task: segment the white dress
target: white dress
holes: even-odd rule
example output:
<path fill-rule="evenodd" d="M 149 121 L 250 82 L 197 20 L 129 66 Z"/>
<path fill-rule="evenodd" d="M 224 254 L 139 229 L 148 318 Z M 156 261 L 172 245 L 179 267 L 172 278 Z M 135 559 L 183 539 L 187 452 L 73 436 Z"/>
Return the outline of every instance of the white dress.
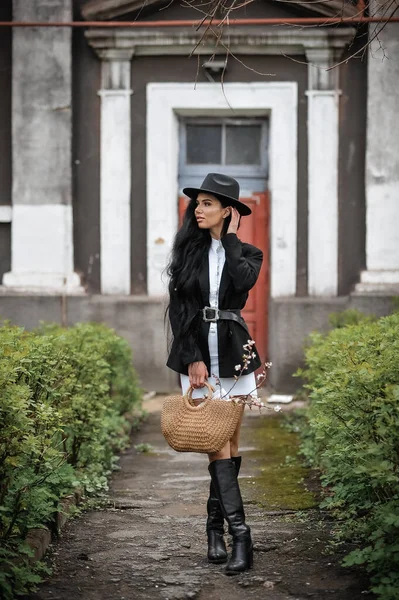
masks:
<path fill-rule="evenodd" d="M 219 287 L 224 264 L 225 264 L 225 251 L 221 241 L 212 238 L 211 245 L 209 251 L 209 281 L 210 287 L 209 302 L 209 306 L 213 308 L 218 308 Z M 256 387 L 255 374 L 251 373 L 246 375 L 241 375 L 237 382 L 234 377 L 228 378 L 221 378 L 220 382 L 223 390 L 233 396 L 251 393 L 256 396 Z M 208 382 L 217 390 L 221 388 L 216 384 L 215 376 L 219 377 L 217 322 L 211 322 L 210 325 L 208 339 L 208 344 L 210 356 L 211 370 L 209 374 Z M 182 392 L 184 395 L 189 387 L 189 376 L 180 373 Z M 199 389 L 193 390 L 192 398 L 201 398 L 209 392 L 205 386 L 203 389 Z"/>

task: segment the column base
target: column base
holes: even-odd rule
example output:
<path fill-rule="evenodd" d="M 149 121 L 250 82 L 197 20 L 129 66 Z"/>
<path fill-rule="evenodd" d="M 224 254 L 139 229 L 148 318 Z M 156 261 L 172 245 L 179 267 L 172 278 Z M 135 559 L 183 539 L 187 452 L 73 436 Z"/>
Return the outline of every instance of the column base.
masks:
<path fill-rule="evenodd" d="M 361 272 L 360 281 L 355 287 L 355 292 L 364 293 L 374 292 L 389 293 L 399 293 L 399 270 L 369 270 Z"/>
<path fill-rule="evenodd" d="M 85 290 L 81 284 L 80 278 L 77 273 L 61 274 L 54 273 L 14 272 L 9 272 L 4 274 L 3 279 L 3 292 L 7 291 L 26 292 L 46 294 L 84 294 Z"/>

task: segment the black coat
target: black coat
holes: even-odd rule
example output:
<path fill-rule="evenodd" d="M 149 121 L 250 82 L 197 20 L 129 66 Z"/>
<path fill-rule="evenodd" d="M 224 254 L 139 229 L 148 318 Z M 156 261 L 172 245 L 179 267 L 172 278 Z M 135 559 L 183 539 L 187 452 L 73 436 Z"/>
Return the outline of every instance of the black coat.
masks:
<path fill-rule="evenodd" d="M 249 291 L 256 283 L 262 263 L 263 257 L 262 251 L 252 245 L 241 242 L 235 234 L 227 234 L 221 239 L 225 252 L 225 263 L 222 273 L 219 290 L 219 309 L 227 310 L 236 309 L 243 309 L 247 300 Z M 204 322 L 199 314 L 195 317 L 193 323 L 193 329 L 197 332 L 195 341 L 186 342 L 182 350 L 177 351 L 177 338 L 179 331 L 179 322 L 177 316 L 176 298 L 170 297 L 169 317 L 174 338 L 166 366 L 187 376 L 189 364 L 198 361 L 204 361 L 211 376 L 208 344 L 209 322 Z M 238 364 L 242 364 L 243 346 L 250 338 L 247 329 L 235 321 L 229 320 L 218 320 L 218 343 L 219 377 L 232 377 L 237 374 L 234 367 Z M 199 277 L 199 286 L 198 291 L 200 302 L 200 307 L 209 306 L 209 260 L 206 260 Z M 254 345 L 253 350 L 256 354 L 256 358 L 251 360 L 244 374 L 249 374 L 261 365 L 261 361 Z"/>

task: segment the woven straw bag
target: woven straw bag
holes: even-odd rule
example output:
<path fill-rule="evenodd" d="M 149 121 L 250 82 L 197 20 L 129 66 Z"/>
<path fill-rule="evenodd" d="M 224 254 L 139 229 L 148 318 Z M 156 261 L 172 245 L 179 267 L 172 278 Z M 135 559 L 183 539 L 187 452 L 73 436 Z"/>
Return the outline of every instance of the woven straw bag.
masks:
<path fill-rule="evenodd" d="M 161 419 L 161 426 L 162 432 L 167 442 L 175 451 L 182 452 L 214 453 L 220 451 L 233 435 L 244 409 L 244 404 L 218 399 L 212 399 L 213 389 L 210 385 L 206 384 L 208 388 L 208 396 L 203 404 L 196 406 L 192 399 L 192 390 L 191 386 L 185 395 L 173 395 L 166 398 L 163 404 Z"/>

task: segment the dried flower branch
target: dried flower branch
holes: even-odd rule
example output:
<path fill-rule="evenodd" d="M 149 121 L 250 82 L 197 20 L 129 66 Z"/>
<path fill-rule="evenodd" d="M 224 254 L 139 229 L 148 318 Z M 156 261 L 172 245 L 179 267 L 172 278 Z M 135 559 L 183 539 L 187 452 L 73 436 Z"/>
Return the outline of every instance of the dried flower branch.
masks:
<path fill-rule="evenodd" d="M 231 388 L 226 392 L 222 387 L 220 379 L 217 375 L 212 373 L 212 376 L 215 380 L 218 392 L 214 394 L 214 397 L 243 404 L 251 408 L 256 407 L 260 410 L 263 408 L 267 408 L 276 412 L 281 411 L 281 407 L 277 404 L 274 408 L 268 406 L 258 398 L 257 391 L 266 382 L 268 370 L 272 367 L 272 362 L 265 362 L 261 373 L 257 374 L 256 379 L 256 386 L 249 393 L 233 395 L 231 393 L 241 377 L 248 368 L 251 360 L 256 358 L 257 354 L 253 352 L 254 340 L 250 339 L 243 346 L 244 353 L 242 356 L 242 364 L 235 365 L 235 370 L 240 372 L 239 374 L 234 376 L 235 381 Z"/>

